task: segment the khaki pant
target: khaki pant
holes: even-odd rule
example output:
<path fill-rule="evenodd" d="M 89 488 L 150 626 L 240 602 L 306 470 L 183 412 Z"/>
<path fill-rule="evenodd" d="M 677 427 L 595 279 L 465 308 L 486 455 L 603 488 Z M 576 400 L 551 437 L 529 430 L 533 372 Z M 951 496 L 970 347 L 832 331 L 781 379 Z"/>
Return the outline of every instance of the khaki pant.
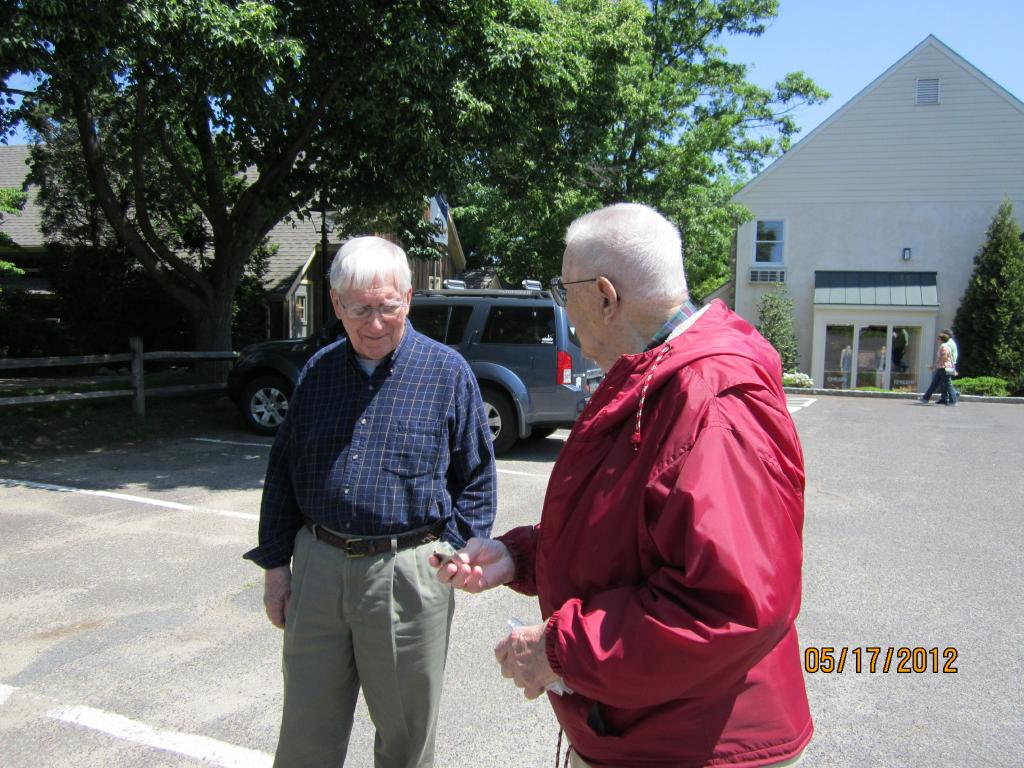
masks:
<path fill-rule="evenodd" d="M 429 768 L 433 763 L 435 733 L 454 603 L 453 589 L 438 582 L 427 560 L 433 550 L 452 551 L 448 544 L 435 542 L 397 552 L 392 541 L 392 552 L 372 557 L 350 558 L 338 549 L 316 540 L 305 527 L 297 535 L 293 560 L 292 592 L 286 619 L 283 654 L 284 704 L 275 768 L 333 768 L 343 765 L 360 687 L 376 731 L 374 754 L 376 768 Z"/>

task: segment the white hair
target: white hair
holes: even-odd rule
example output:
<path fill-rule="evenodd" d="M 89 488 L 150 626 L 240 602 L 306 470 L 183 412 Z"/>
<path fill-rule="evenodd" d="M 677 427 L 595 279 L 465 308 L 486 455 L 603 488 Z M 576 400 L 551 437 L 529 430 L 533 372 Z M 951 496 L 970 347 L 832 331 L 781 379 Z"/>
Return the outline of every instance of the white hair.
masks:
<path fill-rule="evenodd" d="M 383 285 L 392 284 L 404 295 L 411 287 L 411 273 L 407 257 L 403 249 L 397 245 L 383 238 L 374 236 L 363 236 L 349 239 L 337 253 L 331 265 L 330 272 L 331 287 L 339 294 L 351 289 L 361 290 L 371 287 L 376 280 Z"/>
<path fill-rule="evenodd" d="M 566 253 L 576 262 L 589 268 L 586 277 L 606 276 L 625 294 L 649 301 L 674 303 L 686 299 L 687 291 L 680 234 L 676 226 L 654 209 L 644 205 L 632 203 L 618 203 L 587 214 L 575 220 L 566 231 Z"/>

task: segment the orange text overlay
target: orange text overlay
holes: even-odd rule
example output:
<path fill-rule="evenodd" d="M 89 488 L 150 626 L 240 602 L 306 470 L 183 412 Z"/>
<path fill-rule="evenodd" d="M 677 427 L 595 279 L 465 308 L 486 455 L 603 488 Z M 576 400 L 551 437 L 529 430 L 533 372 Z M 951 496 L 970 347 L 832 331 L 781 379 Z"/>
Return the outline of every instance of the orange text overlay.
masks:
<path fill-rule="evenodd" d="M 937 674 L 958 672 L 955 663 L 959 653 L 955 647 L 883 647 L 879 646 L 847 647 L 820 646 L 804 648 L 804 668 L 807 673 L 885 673 L 894 672 L 898 674 L 928 673 Z"/>

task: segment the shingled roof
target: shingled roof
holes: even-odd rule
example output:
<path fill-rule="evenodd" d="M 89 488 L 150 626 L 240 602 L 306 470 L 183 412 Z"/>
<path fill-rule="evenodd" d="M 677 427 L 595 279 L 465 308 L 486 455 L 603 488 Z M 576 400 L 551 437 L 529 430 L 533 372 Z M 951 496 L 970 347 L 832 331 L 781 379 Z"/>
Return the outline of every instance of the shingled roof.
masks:
<path fill-rule="evenodd" d="M 265 286 L 271 294 L 283 294 L 288 291 L 315 253 L 321 237 L 319 220 L 297 219 L 293 221 L 282 221 L 272 229 L 268 236 L 269 242 L 278 246 L 276 254 L 268 260 L 268 269 L 264 279 Z"/>

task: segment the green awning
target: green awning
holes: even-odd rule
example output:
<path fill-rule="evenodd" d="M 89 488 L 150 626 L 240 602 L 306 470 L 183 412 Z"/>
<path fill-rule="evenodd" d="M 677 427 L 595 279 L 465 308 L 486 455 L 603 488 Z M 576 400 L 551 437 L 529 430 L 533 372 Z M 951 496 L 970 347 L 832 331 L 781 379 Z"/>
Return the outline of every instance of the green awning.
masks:
<path fill-rule="evenodd" d="M 839 305 L 874 305 L 935 307 L 939 305 L 937 287 L 937 272 L 844 271 L 815 271 L 814 304 Z"/>

